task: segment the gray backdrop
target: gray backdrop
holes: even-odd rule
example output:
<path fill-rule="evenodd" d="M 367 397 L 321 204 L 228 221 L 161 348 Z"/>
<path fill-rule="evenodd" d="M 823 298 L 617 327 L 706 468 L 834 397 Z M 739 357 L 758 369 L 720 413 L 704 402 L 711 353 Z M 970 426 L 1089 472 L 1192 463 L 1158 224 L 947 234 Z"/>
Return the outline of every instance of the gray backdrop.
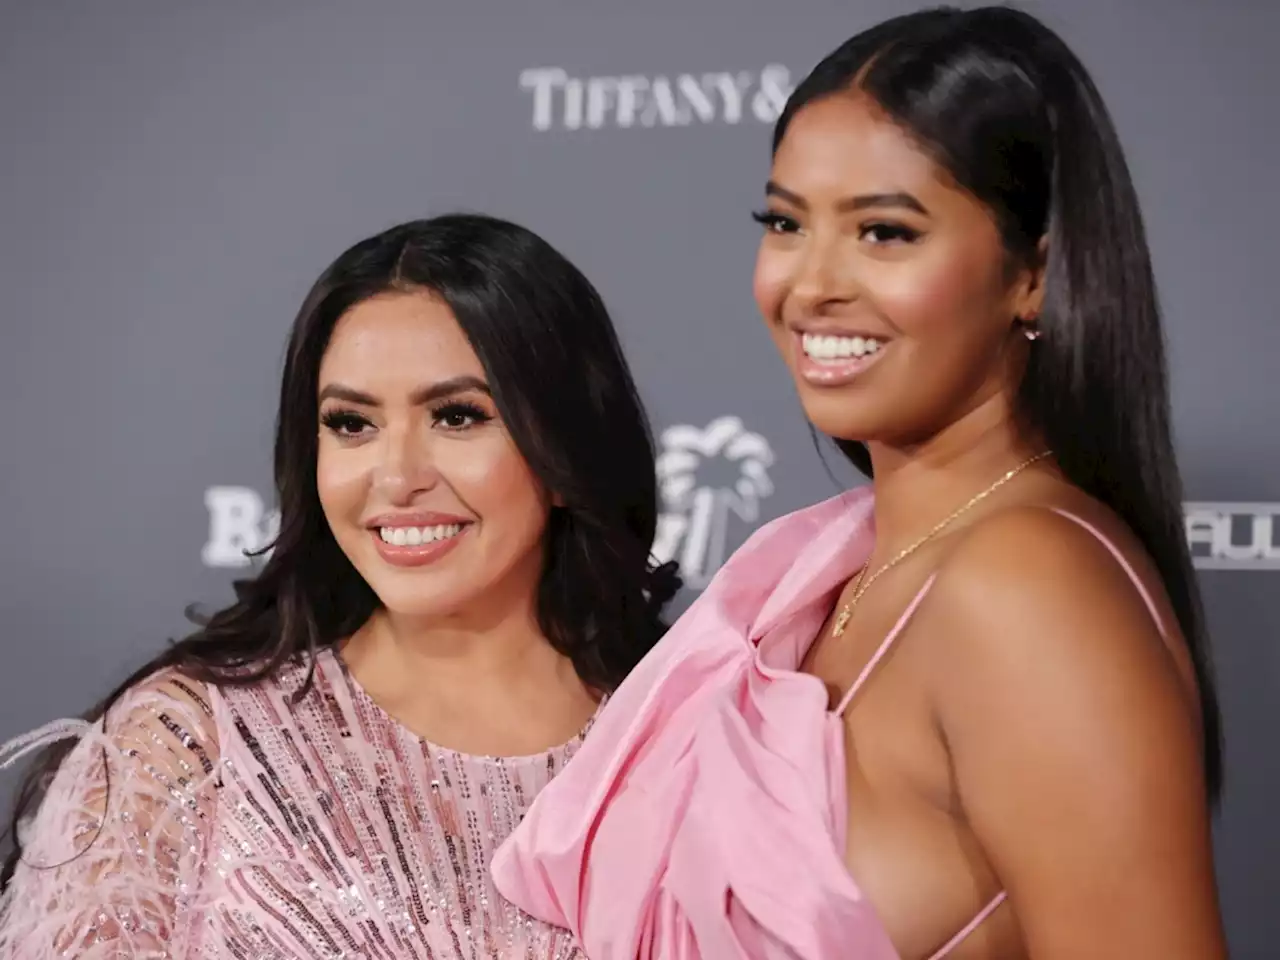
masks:
<path fill-rule="evenodd" d="M 0 2 L 0 281 L 4 337 L 0 371 L 0 410 L 7 414 L 0 508 L 0 620 L 6 627 L 0 679 L 0 739 L 85 706 L 182 628 L 184 603 L 225 601 L 240 549 L 270 534 L 269 443 L 284 335 L 304 292 L 326 262 L 353 241 L 403 219 L 463 207 L 529 224 L 574 258 L 607 295 L 668 454 L 662 466 L 672 498 L 658 546 L 703 579 L 756 523 L 833 493 L 750 297 L 749 277 L 759 230 L 748 219 L 767 173 L 769 124 L 793 81 L 847 34 L 916 5 L 914 0 L 671 0 L 581 5 L 468 0 L 468 4 L 118 0 L 114 3 Z M 1280 782 L 1280 653 L 1276 641 L 1280 554 L 1271 519 L 1280 506 L 1280 454 L 1271 439 L 1280 393 L 1274 373 L 1280 344 L 1273 289 L 1277 195 L 1280 7 L 1262 0 L 1049 0 L 1028 5 L 1065 34 L 1092 68 L 1116 115 L 1145 205 L 1171 340 L 1176 417 L 1189 494 L 1188 531 L 1201 566 L 1227 723 L 1229 784 L 1217 834 L 1221 887 L 1235 957 L 1273 957 L 1280 938 L 1280 838 L 1273 801 Z"/>

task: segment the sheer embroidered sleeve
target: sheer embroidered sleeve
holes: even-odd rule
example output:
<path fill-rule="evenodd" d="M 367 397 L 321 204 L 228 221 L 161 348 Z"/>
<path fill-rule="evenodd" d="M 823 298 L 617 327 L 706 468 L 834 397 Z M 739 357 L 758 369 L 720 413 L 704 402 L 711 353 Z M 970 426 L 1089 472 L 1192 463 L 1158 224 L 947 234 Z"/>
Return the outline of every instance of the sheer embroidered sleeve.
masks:
<path fill-rule="evenodd" d="M 63 722 L 18 741 L 20 752 L 39 742 L 75 735 L 80 739 L 58 769 L 35 816 L 19 828 L 23 856 L 11 882 L 0 898 L 0 959 L 37 960 L 76 956 L 82 960 L 193 956 L 194 907 L 201 894 L 219 783 L 215 726 L 204 687 L 173 672 L 164 672 L 128 691 L 101 722 L 92 725 Z"/>

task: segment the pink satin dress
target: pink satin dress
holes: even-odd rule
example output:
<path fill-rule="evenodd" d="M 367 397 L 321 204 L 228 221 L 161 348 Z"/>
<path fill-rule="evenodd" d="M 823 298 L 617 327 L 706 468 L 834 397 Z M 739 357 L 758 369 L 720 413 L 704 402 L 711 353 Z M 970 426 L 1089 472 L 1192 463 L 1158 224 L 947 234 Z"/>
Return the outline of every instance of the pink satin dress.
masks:
<path fill-rule="evenodd" d="M 933 585 L 926 582 L 835 711 L 822 681 L 798 670 L 804 656 L 829 614 L 833 596 L 870 555 L 873 539 L 871 494 L 864 487 L 777 520 L 760 529 L 730 560 L 704 593 L 613 696 L 572 764 L 535 800 L 527 817 L 496 853 L 491 870 L 498 892 L 541 921 L 570 929 L 593 960 L 900 960 L 879 917 L 845 864 L 848 806 L 842 717 Z M 1005 900 L 1002 892 L 933 955 L 944 958 Z M 1098 530 L 1071 516 L 1106 543 L 1137 584 L 1136 574 Z"/>

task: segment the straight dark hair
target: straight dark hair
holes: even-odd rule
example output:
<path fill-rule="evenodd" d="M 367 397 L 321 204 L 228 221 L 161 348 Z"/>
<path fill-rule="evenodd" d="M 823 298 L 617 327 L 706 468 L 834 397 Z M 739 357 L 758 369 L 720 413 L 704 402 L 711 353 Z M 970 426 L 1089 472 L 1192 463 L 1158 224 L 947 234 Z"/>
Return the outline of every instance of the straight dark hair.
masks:
<path fill-rule="evenodd" d="M 1130 526 L 1155 561 L 1189 648 L 1202 699 L 1205 773 L 1211 800 L 1219 798 L 1223 777 L 1221 722 L 1198 590 L 1185 534 L 1181 480 L 1174 452 L 1164 343 L 1151 262 L 1138 200 L 1113 122 L 1087 70 L 1059 36 L 1031 15 L 1009 7 L 937 8 L 893 18 L 851 38 L 823 60 L 795 89 L 776 125 L 772 144 L 775 154 L 797 112 L 814 101 L 855 89 L 869 96 L 957 181 L 992 212 L 1013 263 L 1033 263 L 1041 237 L 1048 240 L 1044 307 L 1018 399 L 1019 415 L 1043 434 L 1066 478 L 1113 510 Z M 843 454 L 864 474 L 871 476 L 870 454 L 862 444 L 833 437 Z"/>
<path fill-rule="evenodd" d="M 481 361 L 499 411 L 519 451 L 546 490 L 559 496 L 545 538 L 545 559 L 537 596 L 538 622 L 553 647 L 570 658 L 582 681 L 601 692 L 613 690 L 667 629 L 660 612 L 681 585 L 674 562 L 654 567 L 650 555 L 659 509 L 651 430 L 604 302 L 587 278 L 548 243 L 525 228 L 499 219 L 471 214 L 454 214 L 400 225 L 350 247 L 324 272 L 307 296 L 293 324 L 282 378 L 274 450 L 275 485 L 282 523 L 260 574 L 234 583 L 236 602 L 206 619 L 191 615 L 201 628 L 142 666 L 84 717 L 96 723 L 129 688 L 167 666 L 210 685 L 248 685 L 272 676 L 286 663 L 314 664 L 316 653 L 350 636 L 378 607 L 377 598 L 338 546 L 321 511 L 316 478 L 319 368 L 335 325 L 352 306 L 384 293 L 422 291 L 446 302 Z M 15 847 L 0 873 L 0 889 L 7 885 L 22 853 L 17 825 L 35 809 L 71 745 L 62 744 L 45 751 L 21 787 L 9 831 Z"/>

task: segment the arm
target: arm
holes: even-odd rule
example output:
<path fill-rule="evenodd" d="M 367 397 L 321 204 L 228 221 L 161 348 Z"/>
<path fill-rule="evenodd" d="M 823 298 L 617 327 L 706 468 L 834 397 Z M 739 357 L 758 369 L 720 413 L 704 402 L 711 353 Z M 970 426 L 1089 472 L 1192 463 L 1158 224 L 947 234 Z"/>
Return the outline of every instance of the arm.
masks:
<path fill-rule="evenodd" d="M 33 821 L 22 830 L 23 860 L 0 900 L 0 958 L 34 960 L 70 955 L 86 960 L 185 955 L 182 926 L 186 910 L 199 893 L 215 803 L 217 751 L 213 723 L 200 686 L 169 672 L 130 690 L 77 746 L 61 765 Z"/>
<path fill-rule="evenodd" d="M 1202 960 L 1227 957 L 1216 896 L 1197 703 L 1169 649 L 1181 638 L 1163 638 L 1132 582 L 1102 545 L 1073 522 L 1046 511 L 1024 510 L 991 520 L 959 547 L 938 578 L 934 614 L 948 637 L 935 698 L 966 816 L 1011 899 L 1032 960 L 1118 960 L 1139 957 Z"/>

